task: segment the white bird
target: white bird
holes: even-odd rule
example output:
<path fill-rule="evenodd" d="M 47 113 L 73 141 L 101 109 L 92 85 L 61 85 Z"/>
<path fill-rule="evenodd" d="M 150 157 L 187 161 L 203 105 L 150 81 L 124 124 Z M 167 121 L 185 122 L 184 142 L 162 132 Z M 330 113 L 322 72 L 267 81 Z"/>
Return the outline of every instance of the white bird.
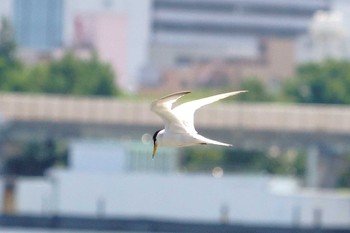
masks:
<path fill-rule="evenodd" d="M 194 126 L 194 114 L 196 110 L 203 106 L 228 97 L 241 93 L 248 92 L 242 89 L 242 91 L 238 91 L 220 94 L 184 103 L 173 108 L 173 104 L 181 97 L 191 92 L 189 91 L 178 92 L 161 98 L 155 101 L 151 105 L 151 110 L 160 116 L 163 120 L 165 124 L 165 129 L 162 129 L 155 132 L 153 136 L 153 145 L 154 143 L 152 158 L 154 158 L 158 146 L 177 147 L 182 147 L 201 144 L 212 144 L 226 146 L 232 146 L 229 144 L 209 139 L 197 133 Z"/>

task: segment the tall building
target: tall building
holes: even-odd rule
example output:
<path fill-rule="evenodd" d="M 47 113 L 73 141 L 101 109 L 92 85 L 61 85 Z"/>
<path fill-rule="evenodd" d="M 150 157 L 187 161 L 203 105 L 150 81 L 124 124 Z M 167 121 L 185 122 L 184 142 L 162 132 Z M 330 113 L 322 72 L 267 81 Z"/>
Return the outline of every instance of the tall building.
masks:
<path fill-rule="evenodd" d="M 30 48 L 36 50 L 45 52 L 62 46 L 63 38 L 63 10 L 64 0 L 14 0 L 13 7 L 13 21 L 15 32 L 16 40 L 19 46 L 23 48 Z"/>
<path fill-rule="evenodd" d="M 66 0 L 65 5 L 65 16 L 66 20 L 65 35 L 65 45 L 70 46 L 73 44 L 77 45 L 79 34 L 84 33 L 79 31 L 81 26 L 90 31 L 93 35 L 87 38 L 85 33 L 83 40 L 90 39 L 90 45 L 92 45 L 105 61 L 111 64 L 115 71 L 118 83 L 123 90 L 134 91 L 136 87 L 136 78 L 139 72 L 140 67 L 147 62 L 148 30 L 149 32 L 149 12 L 151 0 L 103 0 L 76 0 L 72 1 Z M 84 26 L 76 21 L 87 22 Z M 105 27 L 102 23 L 106 23 Z"/>
<path fill-rule="evenodd" d="M 294 44 L 296 37 L 306 32 L 314 13 L 319 10 L 328 10 L 330 6 L 328 0 L 310 0 L 306 1 L 296 0 L 249 0 L 245 1 L 239 0 L 153 0 L 151 15 L 150 41 L 149 54 L 151 70 L 156 70 L 158 75 L 149 78 L 149 80 L 144 80 L 145 85 L 161 85 L 171 88 L 191 87 L 201 85 L 220 85 L 239 82 L 243 78 L 247 76 L 255 76 L 272 85 L 280 80 L 293 74 L 295 65 Z"/>
<path fill-rule="evenodd" d="M 90 14 L 77 15 L 74 23 L 74 47 L 78 49 L 88 50 L 97 52 L 100 59 L 110 65 L 117 77 L 117 82 L 120 87 L 125 88 L 128 86 L 127 71 L 127 25 L 128 22 L 126 14 L 106 13 L 95 13 Z"/>

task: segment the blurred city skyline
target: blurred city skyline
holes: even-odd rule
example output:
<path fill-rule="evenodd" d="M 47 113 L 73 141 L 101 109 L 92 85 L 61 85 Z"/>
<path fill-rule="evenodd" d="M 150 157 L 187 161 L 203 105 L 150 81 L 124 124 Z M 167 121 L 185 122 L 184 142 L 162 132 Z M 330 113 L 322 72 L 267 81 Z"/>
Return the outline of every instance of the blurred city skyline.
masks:
<path fill-rule="evenodd" d="M 270 230 L 281 233 L 294 231 L 346 232 L 350 227 L 350 143 L 350 78 L 350 0 L 29 0 L 0 0 L 0 17 L 6 16 L 13 27 L 18 48 L 14 50 L 10 40 L 1 43 L 4 52 L 0 54 L 0 227 L 37 227 L 56 232 L 69 226 L 82 232 L 86 229 L 144 231 L 209 229 L 231 232 L 253 231 L 266 233 Z M 156 157 L 152 159 L 152 134 L 163 125 L 162 119 L 150 110 L 151 97 L 184 89 L 193 91 L 189 98 L 200 98 L 226 90 L 247 89 L 248 93 L 199 110 L 195 119 L 197 131 L 210 138 L 233 144 L 232 148 L 203 145 L 186 148 L 160 148 Z"/>
<path fill-rule="evenodd" d="M 61 3 L 62 9 L 55 21 L 59 21 L 53 35 L 60 38 L 49 50 L 54 58 L 61 55 L 58 50 L 84 47 L 86 41 L 96 49 L 103 61 L 110 63 L 117 76 L 118 84 L 127 91 L 164 89 L 173 90 L 211 85 L 212 86 L 237 85 L 246 77 L 255 77 L 261 80 L 271 88 L 278 87 L 285 78 L 294 75 L 297 63 L 313 60 L 318 61 L 330 57 L 345 59 L 350 57 L 350 44 L 348 43 L 350 22 L 349 16 L 350 6 L 349 1 L 339 1 L 315 0 L 305 3 L 301 1 L 278 1 L 256 0 L 241 6 L 239 2 L 230 1 L 238 7 L 246 7 L 247 10 L 235 11 L 231 14 L 220 10 L 202 10 L 191 7 L 191 3 L 185 3 L 189 6 L 174 5 L 169 1 L 146 0 L 142 1 L 108 0 L 68 1 L 60 0 L 55 3 Z M 30 1 L 26 1 L 26 5 L 21 6 L 21 0 L 3 0 L 0 15 L 7 17 L 15 24 L 15 29 L 27 27 L 18 26 L 22 17 L 18 12 L 19 7 L 30 7 Z M 25 60 L 33 60 L 33 52 L 26 49 L 34 49 L 40 52 L 40 46 L 36 49 L 30 46 L 20 53 Z M 332 13 L 327 17 L 310 18 L 317 9 L 326 10 L 330 9 Z M 345 32 L 324 41 L 325 33 L 337 34 L 333 28 L 339 28 Z M 278 15 L 270 14 L 277 2 L 282 8 Z M 233 24 L 230 36 L 222 28 Z M 193 27 L 190 31 L 181 25 L 182 21 Z M 36 1 L 36 5 L 49 5 L 47 1 Z M 201 37 L 200 27 L 207 31 Z M 217 8 L 226 3 L 215 2 Z M 19 40 L 20 50 L 24 49 Z M 254 7 L 249 11 L 249 3 Z M 308 8 L 302 12 L 303 5 Z M 33 13 L 41 11 L 39 7 Z M 312 32 L 316 27 L 317 33 Z M 259 3 L 258 8 L 253 5 Z M 85 50 L 78 54 L 85 54 Z M 266 62 L 271 64 L 260 64 Z"/>

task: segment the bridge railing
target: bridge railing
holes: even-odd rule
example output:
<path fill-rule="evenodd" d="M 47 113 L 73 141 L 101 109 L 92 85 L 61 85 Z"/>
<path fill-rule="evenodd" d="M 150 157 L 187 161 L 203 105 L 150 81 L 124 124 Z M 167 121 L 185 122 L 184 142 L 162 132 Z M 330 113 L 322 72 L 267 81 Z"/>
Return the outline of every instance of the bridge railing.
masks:
<path fill-rule="evenodd" d="M 148 125 L 162 125 L 161 119 L 157 115 L 150 111 L 149 103 L 144 101 L 142 102 L 122 100 L 110 98 L 100 98 L 72 97 L 53 95 L 40 95 L 22 94 L 0 93 L 0 113 L 9 121 L 39 121 L 102 124 L 125 124 Z M 196 112 L 195 118 L 196 126 L 200 127 L 215 128 L 240 128 L 256 130 L 296 131 L 300 131 L 340 133 L 350 134 L 350 106 L 328 105 L 265 104 L 252 104 L 234 103 L 228 104 L 218 103 L 204 107 Z"/>
<path fill-rule="evenodd" d="M 321 131 L 339 133 L 350 133 L 350 107 L 326 105 L 301 105 L 287 104 L 283 105 L 279 104 L 234 104 L 228 106 L 224 105 L 220 105 L 204 108 L 198 116 L 197 121 L 198 124 L 212 125 L 216 127 L 239 127 L 249 129 L 287 131 Z"/>

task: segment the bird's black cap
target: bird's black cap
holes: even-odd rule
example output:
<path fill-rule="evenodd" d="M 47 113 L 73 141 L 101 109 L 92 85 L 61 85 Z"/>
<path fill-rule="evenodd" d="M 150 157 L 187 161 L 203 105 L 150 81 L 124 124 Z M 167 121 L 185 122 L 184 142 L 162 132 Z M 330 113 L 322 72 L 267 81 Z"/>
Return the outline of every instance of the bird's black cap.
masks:
<path fill-rule="evenodd" d="M 156 138 L 158 134 L 161 130 L 162 129 L 158 130 L 154 133 L 153 138 L 153 142 L 155 145 L 156 139 Z"/>

